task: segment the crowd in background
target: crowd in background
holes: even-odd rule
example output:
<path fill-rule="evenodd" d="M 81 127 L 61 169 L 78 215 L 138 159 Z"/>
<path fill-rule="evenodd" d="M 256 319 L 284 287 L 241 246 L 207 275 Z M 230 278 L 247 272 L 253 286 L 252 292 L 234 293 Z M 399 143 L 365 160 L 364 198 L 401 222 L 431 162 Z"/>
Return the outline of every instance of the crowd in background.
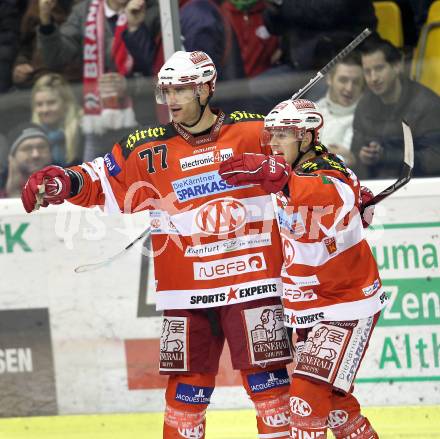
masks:
<path fill-rule="evenodd" d="M 0 12 L 0 197 L 17 197 L 29 174 L 48 164 L 71 165 L 105 154 L 117 140 L 139 125 L 154 125 L 165 121 L 167 116 L 155 106 L 153 79 L 164 61 L 158 0 L 1 0 Z M 186 51 L 202 50 L 210 54 L 218 69 L 219 91 L 214 102 L 226 111 L 244 110 L 266 114 L 274 105 L 299 89 L 340 50 L 365 28 L 376 29 L 377 21 L 372 0 L 179 0 L 182 47 Z M 326 121 L 321 140 L 331 151 L 340 155 L 361 178 L 393 178 L 398 175 L 403 156 L 401 120 L 405 118 L 413 131 L 415 150 L 415 177 L 440 176 L 440 98 L 428 88 L 409 79 L 408 63 L 432 0 L 400 0 L 404 22 L 404 47 L 398 49 L 375 33 L 337 65 L 307 97 L 317 101 Z M 239 93 L 234 92 L 234 83 L 239 83 Z"/>

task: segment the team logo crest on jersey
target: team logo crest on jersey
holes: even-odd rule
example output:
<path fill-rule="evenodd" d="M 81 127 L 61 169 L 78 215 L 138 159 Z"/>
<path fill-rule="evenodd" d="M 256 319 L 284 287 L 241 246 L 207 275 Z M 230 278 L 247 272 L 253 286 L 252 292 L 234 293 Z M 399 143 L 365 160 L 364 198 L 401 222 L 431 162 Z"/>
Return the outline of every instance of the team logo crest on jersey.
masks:
<path fill-rule="evenodd" d="M 231 198 L 223 198 L 209 201 L 200 207 L 195 218 L 195 226 L 202 232 L 211 235 L 220 235 L 230 233 L 242 228 L 246 224 L 247 212 L 245 206 L 238 200 Z"/>
<path fill-rule="evenodd" d="M 249 349 L 252 364 L 260 364 L 272 361 L 277 361 L 291 358 L 290 344 L 288 338 L 283 322 L 283 313 L 281 305 L 270 306 L 244 310 L 246 328 L 247 329 Z"/>

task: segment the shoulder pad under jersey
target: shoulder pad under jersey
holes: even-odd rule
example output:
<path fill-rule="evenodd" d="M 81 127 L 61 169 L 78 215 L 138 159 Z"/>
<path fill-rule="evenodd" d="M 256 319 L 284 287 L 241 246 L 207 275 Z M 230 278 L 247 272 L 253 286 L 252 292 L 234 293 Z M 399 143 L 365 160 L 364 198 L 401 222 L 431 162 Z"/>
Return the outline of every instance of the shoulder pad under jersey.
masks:
<path fill-rule="evenodd" d="M 127 158 L 137 147 L 145 144 L 151 142 L 163 140 L 176 136 L 176 132 L 171 124 L 167 124 L 165 125 L 160 125 L 153 127 L 141 127 L 133 130 L 131 133 L 124 137 L 119 141 L 119 145 L 121 146 L 124 157 Z"/>
<path fill-rule="evenodd" d="M 345 177 L 350 177 L 350 173 L 347 168 L 344 162 L 340 158 L 333 154 L 326 153 L 318 156 L 314 159 L 308 160 L 303 163 L 295 168 L 295 172 L 299 175 L 311 174 L 319 170 L 327 170 L 338 171 L 342 173 Z"/>
<path fill-rule="evenodd" d="M 224 123 L 227 124 L 233 124 L 239 122 L 259 121 L 263 122 L 265 116 L 260 114 L 247 112 L 242 110 L 237 110 L 233 112 L 227 115 L 227 116 Z"/>

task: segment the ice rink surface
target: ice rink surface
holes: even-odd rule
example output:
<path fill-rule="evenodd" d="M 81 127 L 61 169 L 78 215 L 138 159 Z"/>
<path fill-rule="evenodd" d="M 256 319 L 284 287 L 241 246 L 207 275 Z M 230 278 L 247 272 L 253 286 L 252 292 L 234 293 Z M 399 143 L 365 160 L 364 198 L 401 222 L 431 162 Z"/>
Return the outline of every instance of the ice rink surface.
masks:
<path fill-rule="evenodd" d="M 0 419 L 0 439 L 162 439 L 161 429 L 162 423 L 162 413 L 146 413 L 144 414 L 129 414 L 45 417 Z M 440 439 L 440 406 L 415 406 L 413 407 L 384 407 L 366 408 L 363 412 L 370 420 L 379 434 L 381 439 Z M 206 439 L 257 439 L 255 428 L 254 415 L 253 410 L 217 411 L 208 411 Z"/>

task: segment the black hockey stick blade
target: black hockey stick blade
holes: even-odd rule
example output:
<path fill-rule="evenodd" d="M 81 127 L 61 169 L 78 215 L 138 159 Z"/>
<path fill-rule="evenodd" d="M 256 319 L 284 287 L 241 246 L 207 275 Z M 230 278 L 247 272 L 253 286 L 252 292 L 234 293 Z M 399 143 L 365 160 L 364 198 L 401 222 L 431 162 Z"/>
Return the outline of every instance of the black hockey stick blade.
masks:
<path fill-rule="evenodd" d="M 83 265 L 79 266 L 74 269 L 75 273 L 82 273 L 98 269 L 108 265 L 115 260 L 126 253 L 132 246 L 142 239 L 150 234 L 151 229 L 149 227 L 141 233 L 138 237 L 117 254 L 102 261 L 97 263 Z"/>
<path fill-rule="evenodd" d="M 404 162 L 401 171 L 400 176 L 396 182 L 375 196 L 369 201 L 362 206 L 362 211 L 369 206 L 374 205 L 380 202 L 385 198 L 392 194 L 408 183 L 410 181 L 413 168 L 414 164 L 414 151 L 413 140 L 411 130 L 406 121 L 402 121 L 402 125 L 404 138 Z"/>

